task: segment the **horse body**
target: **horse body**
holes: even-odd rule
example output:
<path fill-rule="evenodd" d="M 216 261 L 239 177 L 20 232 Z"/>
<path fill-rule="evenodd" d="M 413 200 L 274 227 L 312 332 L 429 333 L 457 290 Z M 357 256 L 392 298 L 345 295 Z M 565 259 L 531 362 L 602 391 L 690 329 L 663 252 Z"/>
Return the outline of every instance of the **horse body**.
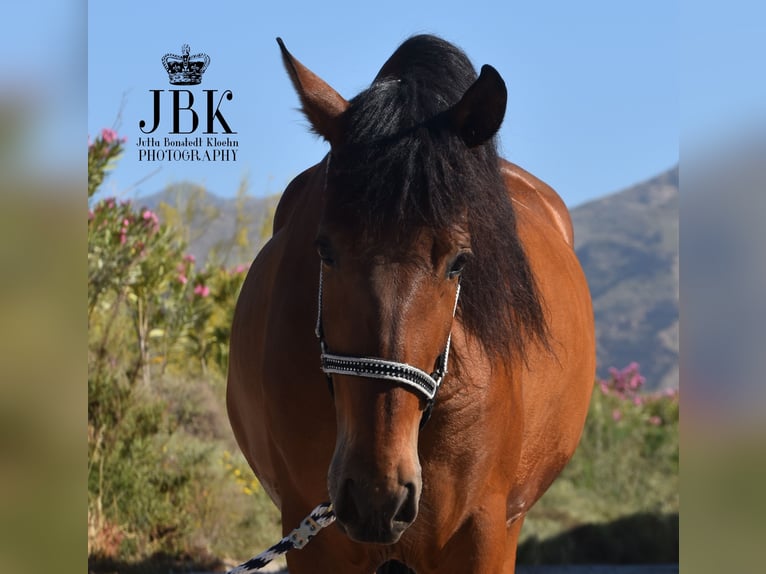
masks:
<path fill-rule="evenodd" d="M 300 522 L 317 503 L 332 498 L 341 527 L 325 531 L 304 549 L 287 557 L 291 573 L 368 573 L 393 559 L 419 573 L 514 572 L 517 538 L 526 512 L 544 492 L 574 452 L 585 420 L 595 368 L 593 318 L 586 282 L 573 251 L 571 221 L 558 195 L 549 187 L 514 164 L 498 159 L 497 169 L 515 209 L 513 228 L 525 250 L 545 315 L 547 338 L 526 346 L 523 359 L 511 360 L 510 342 L 506 357 L 491 353 L 459 313 L 453 323 L 449 316 L 457 279 L 436 280 L 430 268 L 449 268 L 455 246 L 464 241 L 460 224 L 447 235 L 425 231 L 410 236 L 414 262 L 352 242 L 359 237 L 328 217 L 329 156 L 297 177 L 286 189 L 275 216 L 274 235 L 253 263 L 242 289 L 233 321 L 227 403 L 232 427 L 242 452 L 281 512 L 285 532 Z M 333 258 L 319 251 L 325 263 L 328 344 L 344 352 L 393 358 L 428 370 L 450 332 L 455 363 L 437 395 L 430 420 L 419 430 L 422 401 L 410 390 L 382 381 L 333 376 L 333 395 L 319 366 L 320 347 L 314 332 L 320 304 L 317 233 L 333 240 Z M 327 120 L 299 89 L 307 116 L 332 143 L 336 135 Z M 287 53 L 286 58 L 303 89 L 313 80 Z M 352 240 L 335 259 L 338 244 L 349 234 Z M 323 93 L 322 101 L 334 100 L 334 93 Z"/>

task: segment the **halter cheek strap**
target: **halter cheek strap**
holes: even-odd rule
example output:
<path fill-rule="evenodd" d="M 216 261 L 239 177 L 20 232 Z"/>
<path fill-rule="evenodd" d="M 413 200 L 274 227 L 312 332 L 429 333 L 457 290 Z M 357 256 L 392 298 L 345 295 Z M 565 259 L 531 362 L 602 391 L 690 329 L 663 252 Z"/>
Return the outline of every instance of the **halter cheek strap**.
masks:
<path fill-rule="evenodd" d="M 333 354 L 328 352 L 323 332 L 322 315 L 323 273 L 320 265 L 318 300 L 318 312 L 315 333 L 320 342 L 321 356 L 321 367 L 328 378 L 328 383 L 332 392 L 332 375 L 337 374 L 386 380 L 407 386 L 412 390 L 425 397 L 427 404 L 421 424 L 421 428 L 428 419 L 438 390 L 446 375 L 451 341 L 451 332 L 448 337 L 444 350 L 437 359 L 435 370 L 430 374 L 412 365 L 380 358 Z M 454 318 L 460 293 L 460 283 L 458 283 L 453 310 Z"/>

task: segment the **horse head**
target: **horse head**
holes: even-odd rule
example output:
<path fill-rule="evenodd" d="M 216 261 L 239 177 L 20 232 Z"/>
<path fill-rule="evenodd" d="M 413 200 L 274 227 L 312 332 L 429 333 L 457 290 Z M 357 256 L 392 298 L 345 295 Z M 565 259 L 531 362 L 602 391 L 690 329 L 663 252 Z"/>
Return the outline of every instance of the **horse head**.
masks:
<path fill-rule="evenodd" d="M 371 86 L 349 102 L 295 59 L 279 41 L 286 67 L 313 130 L 330 142 L 331 150 L 326 162 L 323 207 L 315 242 L 320 271 L 319 328 L 325 355 L 352 362 L 351 370 L 325 368 L 330 374 L 337 422 L 336 448 L 328 471 L 328 489 L 340 525 L 354 541 L 394 544 L 417 517 L 422 484 L 418 447 L 421 425 L 435 398 L 396 376 L 380 376 L 375 364 L 426 374 L 438 383 L 446 370 L 451 332 L 462 318 L 460 310 L 455 318 L 462 275 L 483 262 L 476 255 L 471 190 L 489 177 L 492 187 L 503 190 L 495 165 L 497 160 L 492 140 L 505 114 L 506 89 L 497 71 L 485 65 L 479 75 L 455 53 L 463 68 L 461 75 L 444 78 L 418 68 L 416 43 L 426 41 L 417 36 L 407 42 L 387 61 Z M 431 98 L 432 84 L 439 84 L 441 97 Z M 361 359 L 372 371 L 357 367 Z"/>

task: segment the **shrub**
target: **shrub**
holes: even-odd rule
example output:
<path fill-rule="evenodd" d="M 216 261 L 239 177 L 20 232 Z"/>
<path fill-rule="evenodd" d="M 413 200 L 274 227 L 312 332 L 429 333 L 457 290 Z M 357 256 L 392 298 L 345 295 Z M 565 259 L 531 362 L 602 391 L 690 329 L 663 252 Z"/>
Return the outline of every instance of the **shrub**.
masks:
<path fill-rule="evenodd" d="M 520 560 L 546 561 L 546 556 L 529 548 L 541 544 L 541 540 L 561 535 L 564 531 L 588 525 L 623 524 L 626 517 L 656 516 L 657 520 L 637 519 L 634 523 L 647 526 L 648 532 L 635 532 L 631 540 L 654 540 L 658 549 L 667 547 L 668 532 L 657 528 L 653 524 L 674 524 L 661 517 L 677 515 L 679 507 L 678 485 L 679 443 L 678 427 L 679 413 L 679 394 L 675 389 L 649 394 L 642 392 L 644 381 L 635 362 L 620 370 L 611 368 L 609 379 L 596 381 L 587 420 L 577 451 L 558 479 L 530 512 L 522 530 L 522 541 L 528 544 L 520 553 Z M 613 546 L 623 548 L 630 545 L 630 540 L 600 540 L 604 557 L 618 554 Z"/>
<path fill-rule="evenodd" d="M 228 359 L 228 338 L 235 302 L 246 266 L 229 269 L 209 264 L 200 269 L 193 257 L 185 254 L 184 231 L 163 223 L 153 211 L 113 198 L 94 200 L 96 192 L 122 151 L 125 140 L 106 129 L 89 145 L 88 274 L 88 549 L 90 558 L 138 562 L 157 555 L 195 557 L 248 555 L 264 535 L 272 539 L 279 533 L 277 513 L 264 491 L 253 484 L 244 490 L 222 461 L 225 451 L 235 449 L 224 411 L 224 376 Z M 238 453 L 226 463 L 247 467 Z"/>

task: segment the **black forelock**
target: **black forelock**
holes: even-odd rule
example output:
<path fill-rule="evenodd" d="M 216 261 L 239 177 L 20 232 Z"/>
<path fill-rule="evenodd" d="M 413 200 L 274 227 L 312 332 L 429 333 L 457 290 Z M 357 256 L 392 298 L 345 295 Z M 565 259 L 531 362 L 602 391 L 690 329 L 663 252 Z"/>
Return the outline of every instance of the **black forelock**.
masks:
<path fill-rule="evenodd" d="M 514 211 L 499 170 L 499 159 L 493 139 L 470 150 L 452 129 L 446 114 L 478 77 L 466 54 L 448 42 L 432 36 L 416 36 L 404 42 L 382 68 L 370 87 L 351 100 L 343 116 L 344 136 L 342 144 L 333 149 L 328 178 L 327 216 L 351 225 L 371 243 L 406 248 L 412 235 L 425 226 L 443 232 L 459 221 L 467 221 L 474 255 L 463 273 L 459 316 L 466 328 L 478 337 L 492 355 L 507 354 L 509 347 L 521 352 L 529 336 L 545 341 L 545 322 L 537 289 L 522 246 L 516 232 Z"/>
<path fill-rule="evenodd" d="M 423 225 L 447 227 L 463 209 L 469 197 L 461 191 L 483 174 L 474 173 L 495 167 L 496 155 L 493 141 L 469 154 L 463 143 L 450 128 L 445 112 L 458 101 L 477 78 L 473 65 L 463 52 L 448 42 L 433 36 L 422 35 L 413 37 L 403 43 L 383 66 L 370 87 L 351 100 L 344 117 L 344 143 L 334 150 L 332 171 L 341 204 L 352 211 L 368 231 L 397 222 L 399 229 Z"/>

